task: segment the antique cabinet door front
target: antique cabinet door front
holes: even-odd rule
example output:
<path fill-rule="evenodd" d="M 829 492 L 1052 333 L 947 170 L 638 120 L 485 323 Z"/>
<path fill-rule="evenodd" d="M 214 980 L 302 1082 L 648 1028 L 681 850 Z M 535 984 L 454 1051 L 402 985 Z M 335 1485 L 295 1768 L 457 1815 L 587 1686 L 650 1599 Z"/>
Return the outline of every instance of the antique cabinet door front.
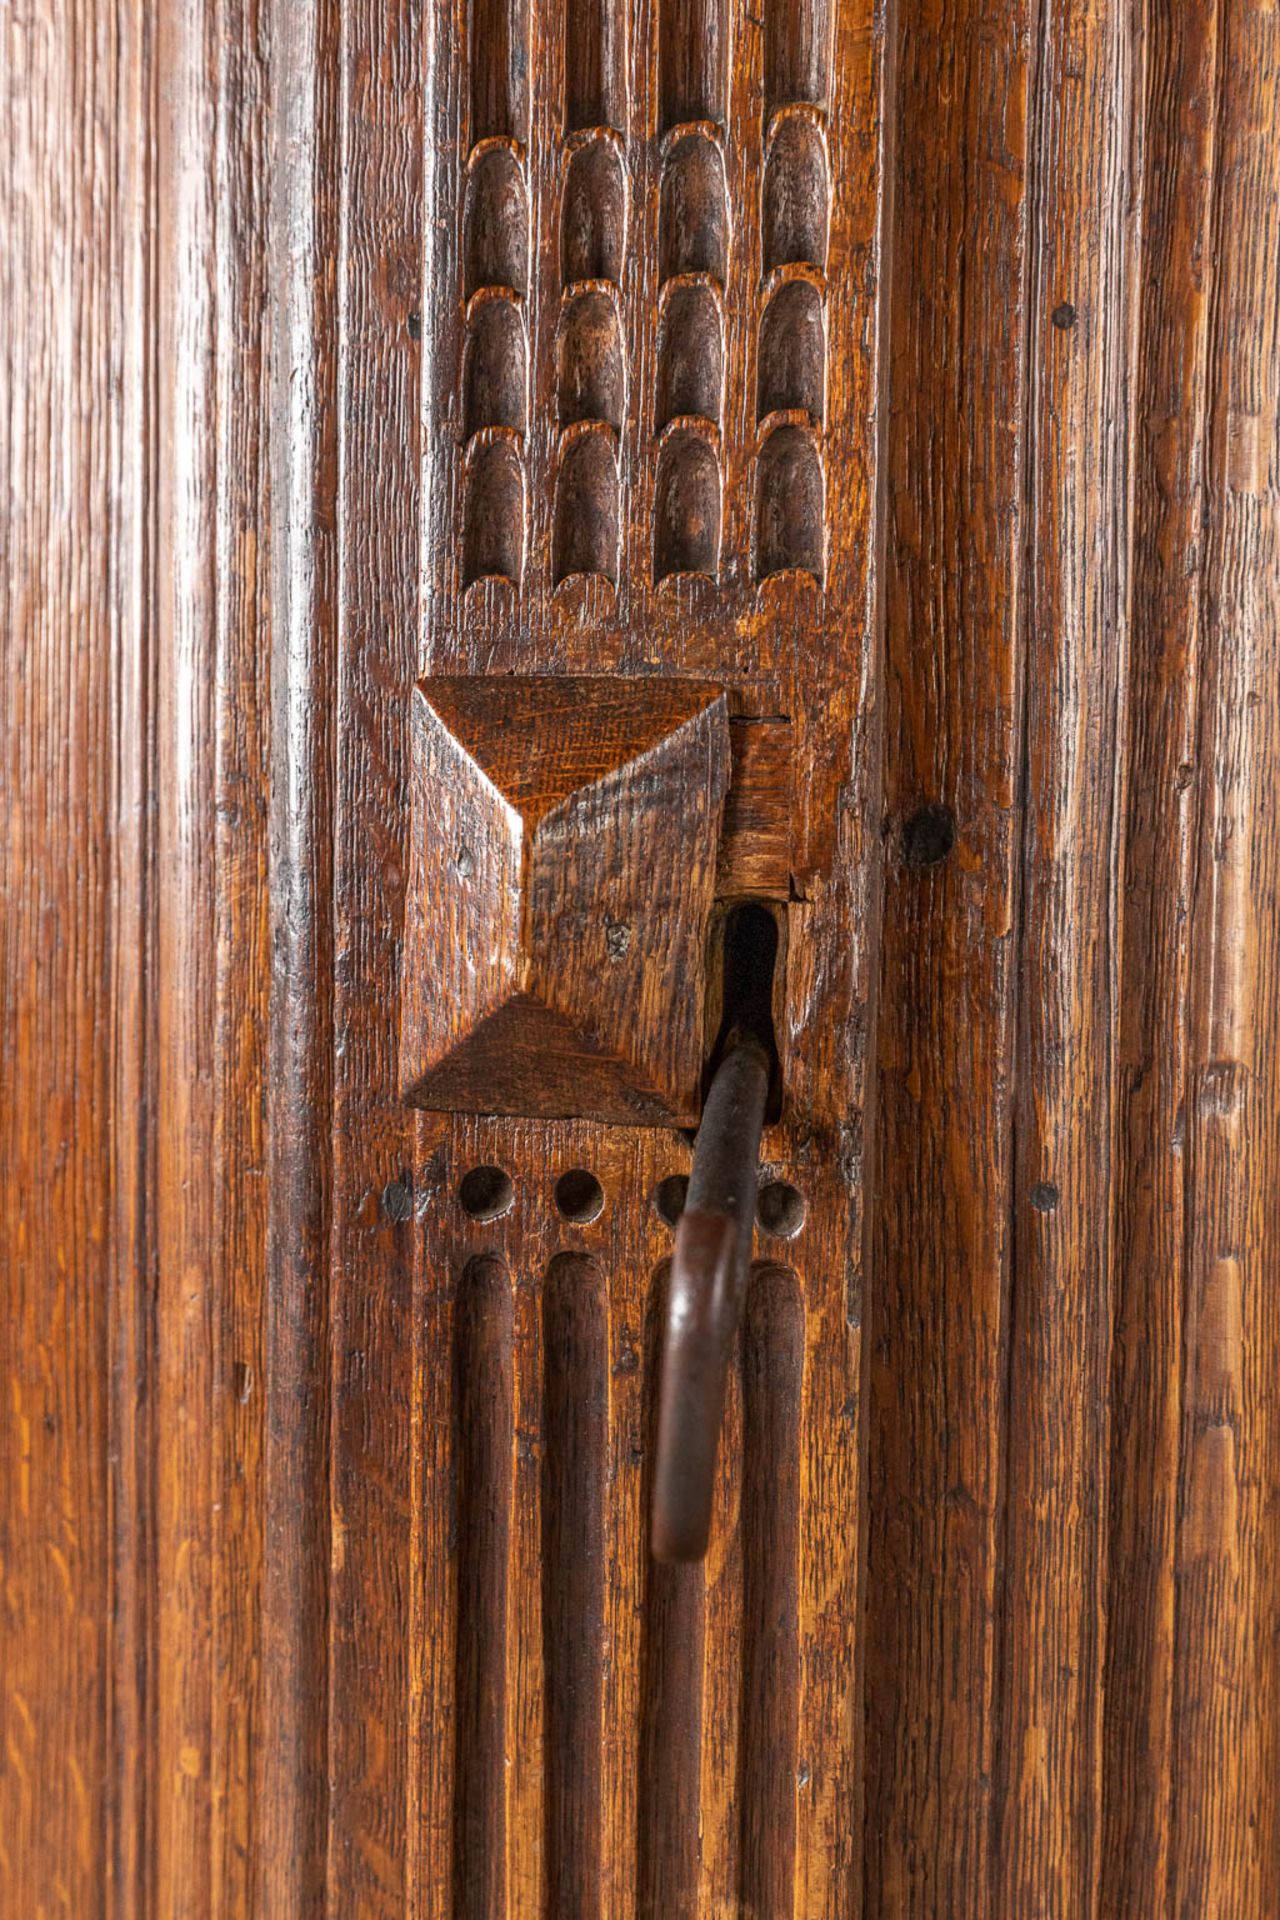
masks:
<path fill-rule="evenodd" d="M 839 0 L 19 0 L 8 23 L 0 429 L 7 478 L 0 1171 L 6 1407 L 0 1420 L 0 1913 L 112 1920 L 1269 1920 L 1280 1911 L 1280 1423 L 1280 538 L 1280 40 L 1260 0 L 1184 6 Z"/>

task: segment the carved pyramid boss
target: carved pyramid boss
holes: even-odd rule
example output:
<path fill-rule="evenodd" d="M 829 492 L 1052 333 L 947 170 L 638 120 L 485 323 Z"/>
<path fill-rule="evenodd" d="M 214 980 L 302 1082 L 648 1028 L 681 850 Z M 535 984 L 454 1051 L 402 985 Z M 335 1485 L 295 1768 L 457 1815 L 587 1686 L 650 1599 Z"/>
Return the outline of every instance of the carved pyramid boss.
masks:
<path fill-rule="evenodd" d="M 688 680 L 511 676 L 424 680 L 414 694 L 412 858 L 407 905 L 401 1064 L 402 1096 L 421 1107 L 539 1116 L 579 1116 L 633 1124 L 683 1124 L 696 1120 L 702 1063 L 705 953 L 731 758 L 726 700 L 718 685 Z"/>

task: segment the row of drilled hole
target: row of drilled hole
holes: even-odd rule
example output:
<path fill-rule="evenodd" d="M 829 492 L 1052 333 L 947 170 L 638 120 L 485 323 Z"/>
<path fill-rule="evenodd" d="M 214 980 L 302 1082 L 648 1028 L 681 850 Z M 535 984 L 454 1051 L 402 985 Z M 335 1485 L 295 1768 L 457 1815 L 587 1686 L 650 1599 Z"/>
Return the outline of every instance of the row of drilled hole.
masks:
<path fill-rule="evenodd" d="M 510 1174 L 496 1165 L 485 1164 L 472 1167 L 460 1181 L 456 1194 L 463 1211 L 478 1222 L 491 1222 L 505 1215 L 514 1206 L 515 1190 Z M 804 1198 L 797 1188 L 785 1181 L 773 1180 L 761 1185 L 757 1201 L 757 1220 L 762 1230 L 777 1237 L 793 1239 L 803 1227 L 807 1209 Z M 606 1200 L 600 1180 L 587 1169 L 573 1168 L 560 1175 L 554 1187 L 555 1206 L 563 1218 L 575 1224 L 587 1224 L 600 1217 Z M 657 1184 L 652 1196 L 653 1208 L 668 1226 L 675 1227 L 686 1204 L 688 1176 L 673 1173 Z"/>

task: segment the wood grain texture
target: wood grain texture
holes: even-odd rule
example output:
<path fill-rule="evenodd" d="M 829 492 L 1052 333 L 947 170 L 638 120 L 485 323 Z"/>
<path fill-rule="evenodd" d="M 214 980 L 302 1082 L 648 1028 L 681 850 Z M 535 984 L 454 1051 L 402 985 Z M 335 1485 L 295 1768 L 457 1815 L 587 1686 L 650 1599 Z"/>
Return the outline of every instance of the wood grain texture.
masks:
<path fill-rule="evenodd" d="M 729 725 L 722 689 L 687 681 L 504 675 L 472 679 L 428 678 L 413 691 L 412 835 L 405 928 L 405 986 L 400 1025 L 400 1084 L 406 1103 L 442 1110 L 587 1117 L 633 1124 L 696 1121 L 703 1062 L 703 970 L 730 767 Z"/>
<path fill-rule="evenodd" d="M 327 1882 L 329 1798 L 330 1330 L 330 1290 L 314 1281 L 328 1263 L 333 1185 L 332 1102 L 334 1076 L 332 898 L 333 745 L 337 588 L 333 530 L 337 485 L 336 296 L 330 264 L 337 247 L 337 195 L 316 158 L 337 137 L 339 9 L 283 9 L 272 24 L 271 111 L 279 152 L 296 153 L 298 164 L 272 168 L 267 195 L 272 327 L 269 379 L 271 621 L 270 911 L 272 956 L 266 1088 L 268 1245 L 263 1326 L 263 1522 L 261 1795 L 252 1913 L 299 1920 L 323 1902 Z"/>
<path fill-rule="evenodd" d="M 1023 334 L 1026 322 L 1028 26 L 1025 10 L 961 6 L 947 11 L 945 32 L 917 9 L 899 15 L 886 485 L 884 800 L 887 840 L 879 955 L 878 1136 L 869 1305 L 869 1528 L 865 1659 L 867 1698 L 865 1901 L 867 1914 L 979 1916 L 991 1912 L 991 1846 L 998 1696 L 996 1665 L 1004 1399 L 1012 1248 L 1008 1198 L 1015 1040 L 1015 930 L 1020 787 L 1019 590 L 1023 535 Z"/>
<path fill-rule="evenodd" d="M 3 95 L 7 137 L 0 188 L 3 318 L 0 322 L 0 442 L 6 486 L 0 540 L 5 667 L 0 705 L 0 889 L 4 904 L 0 949 L 0 1311 L 4 1326 L 4 1405 L 0 1423 L 0 1674 L 0 1903 L 7 1911 L 54 1916 L 127 1909 L 139 1868 L 124 1831 L 141 1798 L 131 1700 L 121 1692 L 123 1724 L 112 1717 L 114 1665 L 133 1652 L 144 1631 L 132 1566 L 113 1579 L 110 1360 L 132 1370 L 134 1167 L 124 1167 L 118 1214 L 105 1173 L 130 1126 L 116 1134 L 116 1094 L 138 1068 L 139 1034 L 127 1024 L 133 1002 L 117 1001 L 112 916 L 122 875 L 112 846 L 116 815 L 138 793 L 137 769 L 114 765 L 119 723 L 138 691 L 131 671 L 141 577 L 139 469 L 122 442 L 137 427 L 142 329 L 121 325 L 123 293 L 139 267 L 127 237 L 94 218 L 106 207 L 114 224 L 140 211 L 139 38 L 128 33 L 117 47 L 90 9 L 68 4 L 40 21 L 6 22 Z M 138 1498 L 133 1432 L 119 1473 L 126 1504 Z M 106 1785 L 119 1777 L 122 1819 L 110 1818 Z M 113 1629 L 111 1608 L 118 1591 L 125 1611 Z"/>
<path fill-rule="evenodd" d="M 1280 1459 L 1274 1401 L 1280 1261 L 1280 43 L 1261 0 L 1132 10 L 1101 0 L 1052 8 L 668 0 L 575 10 L 559 0 L 57 3 L 6 22 L 0 402 L 5 673 L 0 761 L 0 1293 L 7 1336 L 0 1442 L 0 1910 L 85 1920 L 699 1916 L 1268 1920 L 1280 1907 Z M 428 675 L 725 687 L 728 787 L 701 967 L 714 976 L 731 903 L 765 899 L 782 932 L 775 1009 L 786 1099 L 765 1136 L 750 1302 L 731 1375 L 706 1564 L 659 1569 L 645 1551 L 664 1275 L 691 1143 L 676 1127 L 408 1111 L 398 1091 L 414 686 Z"/>
<path fill-rule="evenodd" d="M 197 8 L 163 15 L 158 30 L 156 273 L 170 296 L 158 304 L 156 498 L 156 893 L 154 1110 L 156 1127 L 154 1428 L 155 1476 L 154 1907 L 159 1915 L 247 1911 L 251 1899 L 255 1837 L 262 1518 L 258 1487 L 262 1429 L 263 1123 L 267 978 L 266 749 L 268 658 L 260 609 L 265 601 L 264 260 L 237 232 L 258 229 L 266 184 L 265 72 L 255 12 Z M 220 103 L 221 138 L 209 139 L 210 103 Z"/>

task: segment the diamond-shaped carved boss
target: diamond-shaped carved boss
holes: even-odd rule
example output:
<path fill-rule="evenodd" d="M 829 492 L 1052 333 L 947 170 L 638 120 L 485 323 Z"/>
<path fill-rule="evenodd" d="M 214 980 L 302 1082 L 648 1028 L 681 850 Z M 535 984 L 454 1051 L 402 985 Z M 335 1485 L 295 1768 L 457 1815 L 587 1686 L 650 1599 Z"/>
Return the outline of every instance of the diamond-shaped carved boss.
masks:
<path fill-rule="evenodd" d="M 445 1110 L 592 1118 L 635 1124 L 686 1124 L 696 1119 L 702 1062 L 705 947 L 716 886 L 717 851 L 730 767 L 730 731 L 723 691 L 696 680 L 529 677 L 427 679 L 414 692 L 412 846 L 407 904 L 401 1056 L 402 1094 L 412 1104 Z"/>

